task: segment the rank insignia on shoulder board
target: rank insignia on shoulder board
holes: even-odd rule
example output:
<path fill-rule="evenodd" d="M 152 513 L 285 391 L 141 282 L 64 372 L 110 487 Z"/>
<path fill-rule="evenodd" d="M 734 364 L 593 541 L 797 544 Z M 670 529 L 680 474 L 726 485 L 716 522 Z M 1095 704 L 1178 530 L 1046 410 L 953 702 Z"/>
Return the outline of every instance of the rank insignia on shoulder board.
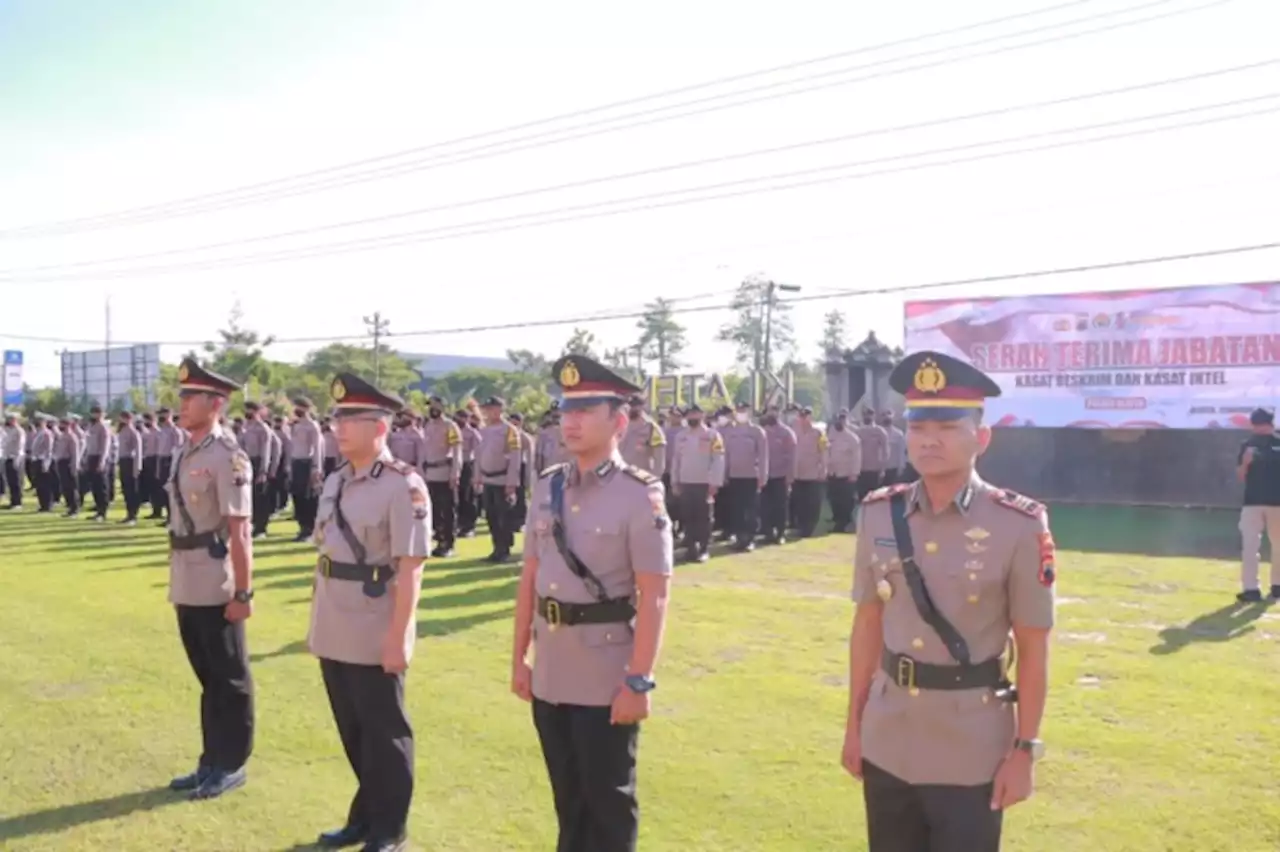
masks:
<path fill-rule="evenodd" d="M 656 529 L 665 529 L 669 524 L 669 519 L 666 508 L 664 495 L 654 492 L 650 492 L 649 499 L 653 514 Z"/>
<path fill-rule="evenodd" d="M 1043 531 L 1038 534 L 1040 557 L 1040 566 L 1038 574 L 1039 582 L 1046 587 L 1052 587 L 1056 579 L 1056 570 L 1055 566 L 1056 554 L 1056 546 L 1051 532 Z"/>
<path fill-rule="evenodd" d="M 428 509 L 428 500 L 426 492 L 414 487 L 411 491 L 411 501 L 413 508 L 413 512 L 415 520 L 422 520 L 427 517 Z"/>

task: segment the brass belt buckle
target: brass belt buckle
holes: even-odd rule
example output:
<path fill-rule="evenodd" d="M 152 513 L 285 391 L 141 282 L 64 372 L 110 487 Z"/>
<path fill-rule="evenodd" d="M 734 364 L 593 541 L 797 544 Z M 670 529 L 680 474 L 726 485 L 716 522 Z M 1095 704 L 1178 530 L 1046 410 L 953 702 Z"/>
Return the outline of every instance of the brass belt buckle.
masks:
<path fill-rule="evenodd" d="M 331 577 L 332 567 L 332 559 L 326 555 L 320 555 L 318 562 L 318 569 L 320 574 L 327 578 Z"/>
<path fill-rule="evenodd" d="M 548 625 L 550 631 L 554 632 L 562 622 L 562 616 L 560 604 L 557 601 L 548 599 L 546 602 L 546 608 L 545 619 Z"/>
<path fill-rule="evenodd" d="M 896 676 L 895 681 L 898 686 L 907 690 L 915 694 L 917 690 L 915 679 L 915 661 L 908 657 L 902 656 L 898 658 Z"/>

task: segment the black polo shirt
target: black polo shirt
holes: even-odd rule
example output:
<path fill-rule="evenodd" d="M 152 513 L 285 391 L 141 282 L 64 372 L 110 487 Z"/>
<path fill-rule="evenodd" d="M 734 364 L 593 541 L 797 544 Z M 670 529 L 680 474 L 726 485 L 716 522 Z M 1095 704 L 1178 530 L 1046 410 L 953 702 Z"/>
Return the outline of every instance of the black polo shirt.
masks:
<path fill-rule="evenodd" d="M 1243 462 L 1246 451 L 1251 447 L 1257 450 L 1246 474 L 1243 506 L 1280 506 L 1280 438 L 1273 434 L 1268 435 L 1253 435 L 1243 443 L 1238 454 L 1237 464 Z"/>

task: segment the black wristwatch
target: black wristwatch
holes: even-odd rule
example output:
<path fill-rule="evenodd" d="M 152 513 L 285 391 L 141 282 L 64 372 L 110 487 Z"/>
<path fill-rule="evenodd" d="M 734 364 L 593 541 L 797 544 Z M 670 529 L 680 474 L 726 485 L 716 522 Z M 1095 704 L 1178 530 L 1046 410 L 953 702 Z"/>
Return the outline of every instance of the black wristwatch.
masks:
<path fill-rule="evenodd" d="M 249 603 L 254 598 L 254 592 L 251 590 L 237 590 L 234 594 L 234 601 L 240 603 Z"/>
<path fill-rule="evenodd" d="M 628 675 L 625 680 L 625 685 L 633 692 L 639 694 L 644 694 L 649 692 L 656 688 L 656 681 L 651 676 L 645 675 Z"/>
<path fill-rule="evenodd" d="M 1045 750 L 1044 743 L 1038 739 L 1020 739 L 1015 739 L 1014 748 L 1030 755 L 1033 761 L 1038 761 L 1043 757 Z"/>

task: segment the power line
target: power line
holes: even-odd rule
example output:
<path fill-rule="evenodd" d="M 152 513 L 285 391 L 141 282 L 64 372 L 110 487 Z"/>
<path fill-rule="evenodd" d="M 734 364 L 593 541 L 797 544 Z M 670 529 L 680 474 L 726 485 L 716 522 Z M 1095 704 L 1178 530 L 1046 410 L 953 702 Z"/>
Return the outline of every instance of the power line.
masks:
<path fill-rule="evenodd" d="M 67 234 L 170 219 L 176 216 L 195 215 L 261 202 L 268 202 L 438 167 L 443 167 L 666 121 L 762 102 L 767 100 L 931 68 L 1090 35 L 1219 6 L 1233 0 L 1218 0 L 1110 25 L 907 67 L 849 79 L 843 79 L 727 103 L 715 103 L 729 98 L 932 55 L 1115 16 L 1167 4 L 1175 0 L 1156 1 L 1053 24 L 856 66 L 675 104 L 661 106 L 629 115 L 603 118 L 572 128 L 560 128 L 431 157 L 426 160 L 382 167 L 365 173 L 338 175 L 298 186 L 243 192 L 307 177 L 310 173 L 216 193 L 93 216 L 0 231 L 0 238 Z M 578 131 L 633 118 L 645 119 L 623 125 L 551 139 L 545 138 L 572 131 Z M 672 115 L 651 116 L 659 112 L 704 104 L 712 105 Z M 447 141 L 419 149 L 424 150 L 455 144 Z M 505 132 L 496 131 L 463 139 L 471 139 Z M 313 174 L 319 174 L 346 167 L 333 167 Z M 385 159 L 402 155 L 388 155 L 370 160 Z M 523 141 L 531 144 L 512 146 Z"/>
<path fill-rule="evenodd" d="M 852 288 L 796 297 L 778 303 L 787 305 L 867 295 L 926 291 L 950 287 L 986 284 L 1178 262 L 1280 249 L 1280 241 L 1265 243 L 1061 267 L 895 286 L 867 288 Z M 527 320 L 516 322 L 465 327 L 448 327 L 396 334 L 398 339 L 405 339 L 574 325 L 585 325 L 597 322 L 642 318 L 647 311 L 632 311 L 605 315 L 593 315 L 543 320 Z M 367 340 L 367 334 L 354 335 L 329 335 L 321 337 L 277 338 L 275 344 L 328 343 Z M 98 345 L 102 341 L 53 337 L 43 337 L 0 332 L 0 336 L 29 342 Z M 671 313 L 680 315 L 736 309 L 733 303 L 673 308 Z M 153 341 L 133 343 L 122 342 L 117 345 L 199 346 L 208 341 Z"/>
<path fill-rule="evenodd" d="M 847 174 L 836 173 L 844 170 L 1075 133 L 1253 103 L 1280 97 L 1280 92 L 1260 96 L 1113 121 L 895 155 L 653 193 L 456 224 L 236 257 L 206 259 L 163 265 L 58 274 L 46 272 L 30 275 L 23 269 L 0 271 L 0 282 L 104 280 L 179 272 L 201 272 L 251 265 L 293 261 L 508 231 L 704 202 L 967 163 L 1128 138 L 1275 113 L 1279 106 L 1155 127 L 1130 130 L 1083 139 L 1072 139 L 1017 149 L 985 152 L 967 156 Z M 778 179 L 788 182 L 772 186 L 748 186 Z M 710 193 L 699 196 L 680 198 L 694 193 Z"/>
<path fill-rule="evenodd" d="M 358 227 L 487 204 L 513 200 L 654 175 L 887 135 L 1006 115 L 1173 86 L 1260 69 L 1280 63 L 1280 57 L 1174 78 L 1167 78 L 1114 88 L 933 119 L 866 130 L 830 137 L 658 166 L 433 206 L 262 235 L 144 253 L 68 263 L 28 267 L 12 272 L 0 269 L 0 275 L 69 269 L 106 264 L 137 261 L 291 238 L 346 228 Z"/>

